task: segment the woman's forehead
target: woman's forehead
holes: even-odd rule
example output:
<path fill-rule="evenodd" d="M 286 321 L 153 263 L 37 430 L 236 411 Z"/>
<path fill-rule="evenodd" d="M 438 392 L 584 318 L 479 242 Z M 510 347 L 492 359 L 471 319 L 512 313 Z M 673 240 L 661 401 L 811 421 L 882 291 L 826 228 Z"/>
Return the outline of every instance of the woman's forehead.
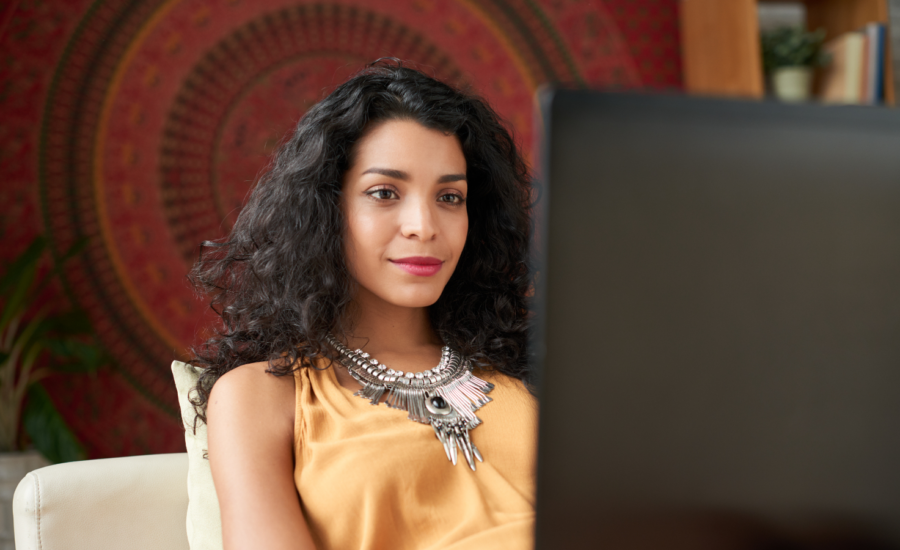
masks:
<path fill-rule="evenodd" d="M 457 173 L 465 173 L 466 162 L 459 140 L 455 135 L 428 128 L 414 121 L 406 120 L 389 120 L 368 131 L 357 143 L 352 156 L 351 170 L 359 176 L 366 174 L 394 175 L 400 177 L 424 171 L 449 171 Z"/>

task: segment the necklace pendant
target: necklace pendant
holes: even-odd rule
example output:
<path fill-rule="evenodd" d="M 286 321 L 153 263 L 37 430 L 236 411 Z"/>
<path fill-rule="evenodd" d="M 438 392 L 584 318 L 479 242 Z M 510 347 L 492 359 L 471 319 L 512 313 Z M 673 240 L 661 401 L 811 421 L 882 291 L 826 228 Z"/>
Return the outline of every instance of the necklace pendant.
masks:
<path fill-rule="evenodd" d="M 462 451 L 468 465 L 474 471 L 476 470 L 475 459 L 483 463 L 483 458 L 477 448 L 472 442 L 469 433 L 470 427 L 463 421 L 450 421 L 439 419 L 433 419 L 431 424 L 438 439 L 442 444 L 448 459 L 455 465 L 458 463 L 458 450 Z"/>
<path fill-rule="evenodd" d="M 473 375 L 470 362 L 458 353 L 446 347 L 442 350 L 442 359 L 438 366 L 423 373 L 416 374 L 396 372 L 379 363 L 361 350 L 351 351 L 330 335 L 329 342 L 340 355 L 340 362 L 363 387 L 354 394 L 377 406 L 386 392 L 384 403 L 388 407 L 407 411 L 409 420 L 431 425 L 448 458 L 453 465 L 457 464 L 460 452 L 471 469 L 475 471 L 475 461 L 484 462 L 483 457 L 471 439 L 469 431 L 482 423 L 474 413 L 492 400 L 487 394 L 493 389 L 494 385 Z"/>
<path fill-rule="evenodd" d="M 481 422 L 473 413 L 471 417 L 475 419 L 476 423 L 472 423 L 457 412 L 437 391 L 434 395 L 426 396 L 425 405 L 428 412 L 429 421 L 433 428 L 437 437 L 442 444 L 449 460 L 456 465 L 458 461 L 458 448 L 462 453 L 470 468 L 475 471 L 475 459 L 483 463 L 483 457 L 472 442 L 469 431 Z M 476 410 L 491 400 L 483 395 L 481 399 L 473 399 L 473 404 L 468 405 L 471 411 Z"/>

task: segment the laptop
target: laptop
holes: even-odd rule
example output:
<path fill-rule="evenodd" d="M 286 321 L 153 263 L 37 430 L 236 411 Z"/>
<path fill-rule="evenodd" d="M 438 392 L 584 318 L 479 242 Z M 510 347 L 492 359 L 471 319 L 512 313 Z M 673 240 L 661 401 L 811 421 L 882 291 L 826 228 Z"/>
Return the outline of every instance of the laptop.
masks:
<path fill-rule="evenodd" d="M 541 93 L 542 156 L 536 239 L 536 326 L 531 340 L 541 403 L 536 548 L 900 548 L 900 113 L 880 108 L 801 105 L 661 95 L 552 90 Z"/>

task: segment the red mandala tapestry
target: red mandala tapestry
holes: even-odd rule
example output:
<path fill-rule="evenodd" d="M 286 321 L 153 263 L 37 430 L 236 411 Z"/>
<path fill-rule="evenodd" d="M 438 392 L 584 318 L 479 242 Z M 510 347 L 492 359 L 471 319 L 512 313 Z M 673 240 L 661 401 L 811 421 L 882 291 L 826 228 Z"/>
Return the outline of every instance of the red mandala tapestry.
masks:
<path fill-rule="evenodd" d="M 82 236 L 90 240 L 85 254 L 68 264 L 57 297 L 61 303 L 76 303 L 86 311 L 115 364 L 94 376 L 57 375 L 44 381 L 48 391 L 93 458 L 183 450 L 182 430 L 169 365 L 172 359 L 186 359 L 186 347 L 201 340 L 211 320 L 205 304 L 194 296 L 185 278 L 201 241 L 225 236 L 270 155 L 307 108 L 368 62 L 383 56 L 399 57 L 453 84 L 469 87 L 486 98 L 511 125 L 526 150 L 532 142 L 532 94 L 541 83 L 556 82 L 588 87 L 678 89 L 680 85 L 676 0 L 332 0 L 324 2 L 297 0 L 23 0 L 0 7 L 0 171 L 3 207 L 3 258 L 15 257 L 37 232 L 47 234 L 56 257 Z"/>

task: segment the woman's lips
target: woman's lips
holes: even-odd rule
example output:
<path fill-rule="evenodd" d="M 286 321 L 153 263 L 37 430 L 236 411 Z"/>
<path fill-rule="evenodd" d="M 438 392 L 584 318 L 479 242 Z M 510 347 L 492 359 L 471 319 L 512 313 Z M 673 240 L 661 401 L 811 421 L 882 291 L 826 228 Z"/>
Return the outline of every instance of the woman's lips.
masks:
<path fill-rule="evenodd" d="M 421 276 L 434 276 L 441 268 L 444 261 L 431 257 L 422 257 L 416 256 L 390 260 L 395 265 L 407 272 L 414 275 Z"/>

